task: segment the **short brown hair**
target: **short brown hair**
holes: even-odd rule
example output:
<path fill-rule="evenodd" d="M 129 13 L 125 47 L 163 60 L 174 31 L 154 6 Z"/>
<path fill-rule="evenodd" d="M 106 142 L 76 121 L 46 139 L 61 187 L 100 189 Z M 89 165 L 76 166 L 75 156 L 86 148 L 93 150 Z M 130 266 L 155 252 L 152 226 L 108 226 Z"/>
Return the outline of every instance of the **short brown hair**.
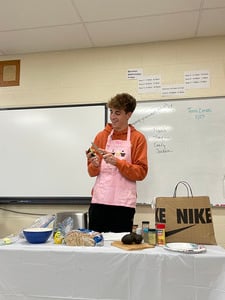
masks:
<path fill-rule="evenodd" d="M 136 106 L 136 100 L 134 97 L 127 93 L 120 93 L 110 99 L 107 104 L 108 108 L 112 108 L 120 110 L 124 110 L 126 112 L 124 113 L 132 112 L 135 110 Z"/>

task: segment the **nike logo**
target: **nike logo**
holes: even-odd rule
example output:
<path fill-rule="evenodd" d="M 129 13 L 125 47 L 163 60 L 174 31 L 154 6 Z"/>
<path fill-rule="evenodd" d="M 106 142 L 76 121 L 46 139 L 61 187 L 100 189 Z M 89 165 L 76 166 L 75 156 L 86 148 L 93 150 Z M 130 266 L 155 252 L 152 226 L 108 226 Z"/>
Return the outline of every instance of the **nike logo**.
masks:
<path fill-rule="evenodd" d="M 183 231 L 192 227 L 196 225 L 191 225 L 186 227 L 185 227 L 169 231 L 166 231 L 166 237 L 170 236 Z"/>

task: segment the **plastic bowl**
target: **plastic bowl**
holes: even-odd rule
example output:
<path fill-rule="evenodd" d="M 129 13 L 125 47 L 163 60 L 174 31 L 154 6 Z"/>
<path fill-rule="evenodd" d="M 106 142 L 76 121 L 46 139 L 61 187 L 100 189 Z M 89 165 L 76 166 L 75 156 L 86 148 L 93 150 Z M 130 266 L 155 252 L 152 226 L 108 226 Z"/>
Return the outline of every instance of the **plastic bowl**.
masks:
<path fill-rule="evenodd" d="M 23 232 L 24 236 L 28 242 L 33 244 L 44 243 L 48 240 L 52 232 L 52 229 L 50 228 L 26 228 L 28 229 L 24 229 Z"/>

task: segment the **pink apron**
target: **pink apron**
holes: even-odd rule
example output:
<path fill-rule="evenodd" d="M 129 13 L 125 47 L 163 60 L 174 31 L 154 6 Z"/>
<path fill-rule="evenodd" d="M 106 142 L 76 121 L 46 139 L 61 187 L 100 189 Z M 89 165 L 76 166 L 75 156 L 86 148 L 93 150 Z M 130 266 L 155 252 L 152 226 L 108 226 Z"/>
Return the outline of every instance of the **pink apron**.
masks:
<path fill-rule="evenodd" d="M 97 177 L 93 190 L 92 203 L 121 206 L 131 207 L 136 208 L 136 181 L 131 181 L 122 176 L 117 167 L 106 163 L 103 158 L 100 169 L 101 167 L 100 173 Z M 115 157 L 121 160 L 125 160 L 131 163 L 131 154 L 130 131 L 130 127 L 128 126 L 127 140 L 112 140 L 113 130 L 108 137 L 106 147 L 106 151 L 113 153 Z"/>

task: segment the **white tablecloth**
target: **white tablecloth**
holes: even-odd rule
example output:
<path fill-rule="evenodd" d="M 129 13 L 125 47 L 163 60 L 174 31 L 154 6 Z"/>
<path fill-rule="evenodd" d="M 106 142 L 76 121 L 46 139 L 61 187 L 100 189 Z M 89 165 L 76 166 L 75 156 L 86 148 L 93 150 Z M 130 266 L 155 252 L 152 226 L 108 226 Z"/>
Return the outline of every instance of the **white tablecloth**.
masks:
<path fill-rule="evenodd" d="M 63 245 L 54 245 L 51 241 L 45 244 L 32 245 L 23 240 L 16 243 L 0 247 L 0 260 L 1 264 L 0 281 L 0 300 L 31 300 L 50 299 L 54 300 L 71 299 L 88 300 L 86 299 L 124 300 L 225 300 L 225 250 L 218 246 L 207 246 L 207 252 L 200 254 L 187 254 L 171 252 L 159 247 L 136 251 L 127 251 L 111 246 L 109 241 L 102 247 L 71 247 Z"/>

